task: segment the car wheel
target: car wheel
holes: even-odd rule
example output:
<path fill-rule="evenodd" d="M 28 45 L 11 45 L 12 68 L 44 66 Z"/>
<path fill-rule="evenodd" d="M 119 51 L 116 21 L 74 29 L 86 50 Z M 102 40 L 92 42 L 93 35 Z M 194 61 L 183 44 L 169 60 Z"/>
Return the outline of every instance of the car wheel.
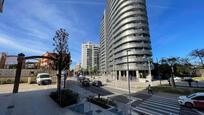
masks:
<path fill-rule="evenodd" d="M 189 102 L 188 102 L 184 104 L 186 105 L 185 106 L 189 108 L 192 108 L 193 106 L 193 104 Z"/>

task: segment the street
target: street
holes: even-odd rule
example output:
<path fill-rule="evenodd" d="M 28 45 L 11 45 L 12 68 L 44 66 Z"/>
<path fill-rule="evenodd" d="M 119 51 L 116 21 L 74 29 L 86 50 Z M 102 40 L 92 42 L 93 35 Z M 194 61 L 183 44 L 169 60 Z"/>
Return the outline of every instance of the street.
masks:
<path fill-rule="evenodd" d="M 99 93 L 103 98 L 108 98 L 112 100 L 118 105 L 117 107 L 125 113 L 127 112 L 129 106 L 127 105 L 131 105 L 131 109 L 132 115 L 167 115 L 171 114 L 176 115 L 203 115 L 204 111 L 194 109 L 190 109 L 179 105 L 177 101 L 177 99 L 178 95 L 161 93 L 155 93 L 152 95 L 148 94 L 146 90 L 143 90 L 135 92 L 132 91 L 131 95 L 131 99 L 129 101 L 128 94 L 128 90 L 122 89 L 117 88 L 106 85 L 100 88 L 100 87 L 91 86 L 89 87 L 84 87 L 78 82 L 74 79 L 72 79 L 67 81 L 67 83 L 66 87 L 76 91 L 81 94 L 81 98 L 82 100 L 91 95 L 95 95 L 96 97 Z M 39 86 L 35 84 L 20 84 L 19 92 L 23 92 L 19 94 L 35 94 L 35 96 L 39 95 L 40 96 L 41 94 L 37 92 L 41 92 L 43 90 L 49 90 L 54 88 L 55 90 L 56 86 L 57 85 L 49 85 Z M 10 99 L 5 97 L 7 94 L 12 92 L 13 85 L 11 84 L 7 84 L 9 85 L 1 85 L 0 89 L 1 99 L 5 99 L 3 100 L 5 101 L 1 100 L 2 102 L 1 106 L 4 108 L 8 106 L 3 106 L 3 102 L 7 105 L 13 105 L 6 102 L 5 98 L 6 99 Z M 25 92 L 29 92 L 31 93 L 23 93 Z M 34 98 L 38 98 L 40 97 L 36 97 Z"/>
<path fill-rule="evenodd" d="M 101 94 L 103 96 L 107 97 L 116 102 L 116 103 L 120 105 L 118 106 L 120 109 L 125 111 L 126 108 L 127 110 L 127 104 L 131 104 L 132 110 L 133 113 L 138 114 L 157 115 L 167 115 L 171 114 L 176 115 L 203 115 L 199 113 L 204 113 L 202 110 L 202 112 L 199 110 L 187 108 L 179 105 L 177 101 L 177 95 L 171 95 L 165 94 L 159 95 L 161 94 L 155 94 L 153 95 L 147 94 L 147 91 L 143 91 L 131 94 L 131 102 L 129 102 L 128 93 L 128 91 L 123 90 L 107 86 L 101 87 L 102 88 L 91 86 L 89 87 L 81 87 L 83 88 L 97 95 L 97 94 Z"/>

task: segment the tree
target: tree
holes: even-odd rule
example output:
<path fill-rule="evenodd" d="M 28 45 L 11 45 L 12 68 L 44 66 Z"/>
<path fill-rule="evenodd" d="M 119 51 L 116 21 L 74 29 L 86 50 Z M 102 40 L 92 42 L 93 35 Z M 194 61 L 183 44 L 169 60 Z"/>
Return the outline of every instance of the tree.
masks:
<path fill-rule="evenodd" d="M 162 64 L 164 64 L 168 65 L 171 69 L 170 68 L 171 77 L 170 81 L 172 85 L 172 87 L 175 87 L 174 75 L 175 71 L 175 64 L 177 64 L 179 59 L 178 57 L 173 57 L 171 58 L 163 58 L 161 61 Z M 169 70 L 169 69 L 168 68 L 168 70 Z"/>
<path fill-rule="evenodd" d="M 204 67 L 204 49 L 195 49 L 197 50 L 193 50 L 190 54 L 191 57 L 198 58 L 200 61 L 202 67 Z"/>
<path fill-rule="evenodd" d="M 176 72 L 175 70 L 175 75 L 178 76 L 184 77 L 187 76 L 191 76 L 192 74 L 193 69 L 192 71 L 192 65 L 189 58 L 187 57 L 183 58 L 179 58 L 178 62 L 175 66 Z"/>
<path fill-rule="evenodd" d="M 192 65 L 189 58 L 187 57 L 183 58 L 179 58 L 179 63 L 182 65 L 188 66 L 192 66 Z"/>
<path fill-rule="evenodd" d="M 53 37 L 53 41 L 54 41 L 53 45 L 55 48 L 54 47 L 54 52 L 58 54 L 56 56 L 57 60 L 56 63 L 58 71 L 57 80 L 57 87 L 58 97 L 60 100 L 60 104 L 61 102 L 61 74 L 62 70 L 67 69 L 65 70 L 69 69 L 69 68 L 71 61 L 71 57 L 68 47 L 68 39 L 69 35 L 66 31 L 65 29 L 59 29 L 58 31 L 57 29 L 55 36 Z"/>

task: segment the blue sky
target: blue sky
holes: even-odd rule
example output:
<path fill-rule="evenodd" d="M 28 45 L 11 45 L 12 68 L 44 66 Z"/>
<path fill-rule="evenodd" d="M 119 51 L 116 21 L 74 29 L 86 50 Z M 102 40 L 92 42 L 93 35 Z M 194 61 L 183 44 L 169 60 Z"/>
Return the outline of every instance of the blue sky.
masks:
<path fill-rule="evenodd" d="M 99 43 L 99 27 L 105 4 L 104 0 L 17 0 L 5 0 L 5 5 L 3 14 L 0 14 L 0 52 L 6 52 L 10 54 L 17 54 L 21 52 L 25 53 L 27 55 L 40 55 L 47 51 L 51 51 L 54 49 L 52 45 L 52 39 L 57 29 L 61 28 L 65 28 L 70 35 L 69 46 L 73 62 L 72 66 L 80 61 L 81 43 L 91 41 L 95 43 Z M 204 0 L 183 0 L 147 0 L 148 13 L 153 51 L 153 57 L 156 58 L 176 56 L 186 57 L 192 49 L 203 48 L 204 38 Z"/>

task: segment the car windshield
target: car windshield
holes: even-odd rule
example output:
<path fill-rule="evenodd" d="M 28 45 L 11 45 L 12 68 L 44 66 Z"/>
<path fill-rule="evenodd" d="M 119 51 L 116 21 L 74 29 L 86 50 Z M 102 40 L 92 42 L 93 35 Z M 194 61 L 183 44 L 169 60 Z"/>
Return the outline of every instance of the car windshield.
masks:
<path fill-rule="evenodd" d="M 195 94 L 191 94 L 186 97 L 191 98 L 197 95 Z"/>
<path fill-rule="evenodd" d="M 51 76 L 47 75 L 40 75 L 40 78 L 49 78 Z"/>

